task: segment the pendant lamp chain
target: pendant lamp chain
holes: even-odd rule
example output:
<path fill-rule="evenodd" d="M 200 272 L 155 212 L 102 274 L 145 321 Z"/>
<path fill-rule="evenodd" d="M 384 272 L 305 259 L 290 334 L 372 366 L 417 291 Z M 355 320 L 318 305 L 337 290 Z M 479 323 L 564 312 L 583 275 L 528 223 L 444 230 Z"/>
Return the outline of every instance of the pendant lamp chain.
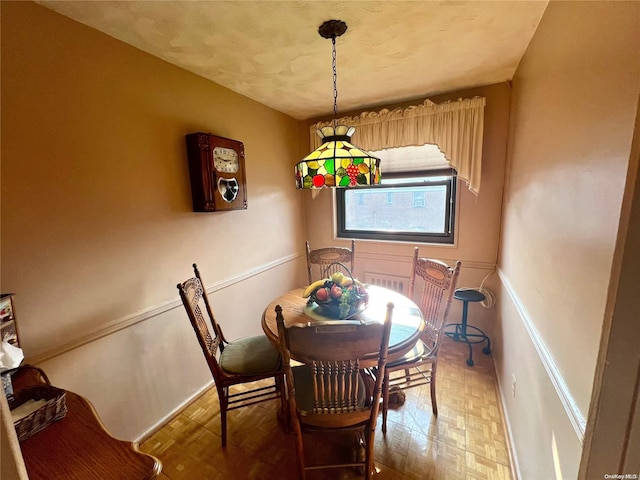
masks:
<path fill-rule="evenodd" d="M 336 60 L 337 56 L 336 51 L 336 37 L 334 34 L 332 37 L 332 56 L 333 78 L 333 88 L 334 104 L 333 108 L 334 114 L 333 125 L 335 129 L 337 122 L 337 100 L 338 96 L 337 87 L 337 73 Z"/>

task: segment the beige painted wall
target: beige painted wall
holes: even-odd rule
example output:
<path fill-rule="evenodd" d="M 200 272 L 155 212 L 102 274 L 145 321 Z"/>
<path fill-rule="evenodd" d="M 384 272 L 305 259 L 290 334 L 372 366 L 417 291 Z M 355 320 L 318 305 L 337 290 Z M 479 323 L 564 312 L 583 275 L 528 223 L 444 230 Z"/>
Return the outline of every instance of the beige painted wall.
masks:
<path fill-rule="evenodd" d="M 622 474 L 640 474 L 640 351 L 637 347 L 640 343 L 640 324 L 638 320 L 638 287 L 640 281 L 640 96 L 639 94 L 634 132 L 617 239 L 599 354 L 579 474 L 579 480 L 603 477 L 611 472 L 618 472 Z"/>
<path fill-rule="evenodd" d="M 491 273 L 497 261 L 509 115 L 510 90 L 507 83 L 478 88 L 464 90 L 429 98 L 436 103 L 478 96 L 486 97 L 483 149 L 482 186 L 479 196 L 473 195 L 462 180 L 458 185 L 456 245 L 422 245 L 411 243 L 356 240 L 356 275 L 363 279 L 368 272 L 381 273 L 409 277 L 414 246 L 420 246 L 420 256 L 440 259 L 450 264 L 460 259 L 462 266 L 459 281 L 459 287 L 478 287 L 484 278 Z M 349 246 L 349 243 L 335 238 L 334 204 L 333 191 L 323 189 L 316 199 L 306 192 L 305 220 L 309 239 L 313 247 L 336 245 Z M 495 319 L 495 309 L 485 309 L 479 304 L 470 304 L 469 309 L 469 322 L 493 334 Z M 460 321 L 462 307 L 460 302 L 454 301 L 449 316 L 448 322 Z M 484 286 L 490 289 L 495 285 L 495 277 L 490 277 Z M 407 103 L 398 105 L 390 105 L 383 108 L 407 107 Z M 352 140 L 357 145 L 368 148 L 358 144 L 357 131 Z M 421 104 L 425 99 L 421 99 L 409 104 Z"/>
<path fill-rule="evenodd" d="M 55 383 L 85 395 L 93 402 L 112 433 L 123 438 L 136 438 L 202 389 L 211 379 L 179 299 L 175 284 L 193 275 L 191 264 L 197 262 L 213 295 L 214 307 L 230 337 L 260 333 L 261 310 L 277 295 L 304 282 L 302 201 L 288 172 L 307 147 L 291 140 L 303 137 L 295 120 L 30 2 L 2 2 L 2 219 L 2 291 L 14 291 L 22 346 L 28 359 L 39 361 Z M 192 213 L 184 135 L 199 130 L 244 141 L 246 155 L 248 210 L 223 213 Z M 61 354 L 78 343 L 89 343 Z"/>
<path fill-rule="evenodd" d="M 499 268 L 502 284 L 499 297 L 500 326 L 496 362 L 513 441 L 522 479 L 576 478 L 585 419 L 588 410 L 604 314 L 640 83 L 639 28 L 640 6 L 639 2 L 551 2 L 515 75 L 510 132 L 509 161 Z M 518 381 L 515 398 L 510 393 L 513 374 Z M 538 454 L 530 449 L 533 442 L 538 448 Z M 558 419 L 563 410 L 565 419 Z"/>

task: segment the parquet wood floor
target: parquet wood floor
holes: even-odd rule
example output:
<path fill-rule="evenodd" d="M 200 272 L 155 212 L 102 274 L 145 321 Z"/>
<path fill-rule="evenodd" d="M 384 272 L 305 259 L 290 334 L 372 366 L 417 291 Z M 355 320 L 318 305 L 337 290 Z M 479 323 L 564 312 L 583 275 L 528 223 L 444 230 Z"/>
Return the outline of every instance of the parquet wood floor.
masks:
<path fill-rule="evenodd" d="M 401 407 L 389 411 L 387 436 L 382 435 L 379 422 L 376 434 L 375 461 L 378 472 L 375 478 L 382 480 L 511 480 L 512 476 L 501 407 L 497 391 L 492 357 L 483 355 L 479 348 L 474 349 L 474 367 L 467 367 L 466 362 L 467 346 L 445 338 L 440 353 L 437 389 L 439 412 L 437 417 L 432 414 L 428 386 L 406 390 L 406 401 Z M 225 450 L 221 449 L 219 407 L 215 390 L 209 390 L 141 444 L 140 449 L 159 458 L 163 464 L 162 480 L 216 480 L 220 479 L 263 480 L 296 480 L 296 460 L 293 434 L 284 432 L 276 418 L 277 402 L 269 402 L 230 412 L 228 426 L 228 444 Z M 314 435 L 305 437 L 311 457 L 343 456 L 351 453 L 353 439 Z M 343 480 L 362 478 L 353 468 L 309 472 L 308 480 L 332 479 Z"/>

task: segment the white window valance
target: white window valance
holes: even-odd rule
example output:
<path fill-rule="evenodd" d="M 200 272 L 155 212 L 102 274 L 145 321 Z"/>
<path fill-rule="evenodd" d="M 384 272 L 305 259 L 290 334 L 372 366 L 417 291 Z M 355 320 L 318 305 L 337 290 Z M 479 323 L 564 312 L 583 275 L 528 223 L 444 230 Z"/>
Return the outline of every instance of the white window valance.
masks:
<path fill-rule="evenodd" d="M 356 127 L 353 143 L 366 150 L 373 151 L 402 146 L 420 146 L 426 144 L 435 144 L 440 148 L 452 167 L 456 169 L 459 178 L 467 183 L 470 191 L 477 195 L 480 189 L 481 172 L 485 97 L 474 98 L 436 104 L 428 99 L 421 105 L 391 110 L 385 109 L 378 112 L 364 112 L 356 116 L 348 116 L 337 119 L 337 124 Z M 333 121 L 319 122 L 310 126 L 311 151 L 319 148 L 322 139 L 316 133 L 319 128 L 332 125 Z M 380 167 L 384 173 L 384 163 Z"/>

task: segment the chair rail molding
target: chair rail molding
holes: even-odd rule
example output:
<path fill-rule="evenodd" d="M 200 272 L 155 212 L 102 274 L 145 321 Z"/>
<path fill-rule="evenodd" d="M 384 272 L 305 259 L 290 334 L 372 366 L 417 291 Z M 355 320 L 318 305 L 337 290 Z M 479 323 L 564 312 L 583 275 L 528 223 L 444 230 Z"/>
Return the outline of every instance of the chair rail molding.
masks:
<path fill-rule="evenodd" d="M 157 304 L 112 321 L 104 326 L 68 342 L 53 347 L 47 350 L 35 353 L 27 359 L 29 363 L 36 364 L 46 361 L 77 348 L 165 313 L 176 308 L 183 308 L 180 298 Z M 301 252 L 288 255 L 266 263 L 206 286 L 207 293 L 213 293 L 292 261 L 305 255 L 305 253 Z"/>
<path fill-rule="evenodd" d="M 377 253 L 356 251 L 356 260 L 360 259 L 364 259 L 380 261 L 390 261 L 396 263 L 401 263 L 412 264 L 412 255 L 390 255 L 381 253 Z M 491 262 L 474 260 L 468 260 L 456 258 L 448 258 L 432 256 L 424 254 L 427 258 L 435 258 L 450 265 L 454 265 L 459 260 L 464 268 L 487 270 L 493 270 L 496 266 L 495 262 Z M 428 248 L 428 244 L 424 248 Z"/>
<path fill-rule="evenodd" d="M 524 305 L 519 298 L 510 282 L 502 270 L 498 268 L 497 272 L 500 279 L 516 308 L 528 334 L 553 385 L 581 444 L 583 443 L 586 425 L 586 421 L 583 415 L 579 409 L 574 399 L 543 340 L 539 334 L 533 322 Z"/>

